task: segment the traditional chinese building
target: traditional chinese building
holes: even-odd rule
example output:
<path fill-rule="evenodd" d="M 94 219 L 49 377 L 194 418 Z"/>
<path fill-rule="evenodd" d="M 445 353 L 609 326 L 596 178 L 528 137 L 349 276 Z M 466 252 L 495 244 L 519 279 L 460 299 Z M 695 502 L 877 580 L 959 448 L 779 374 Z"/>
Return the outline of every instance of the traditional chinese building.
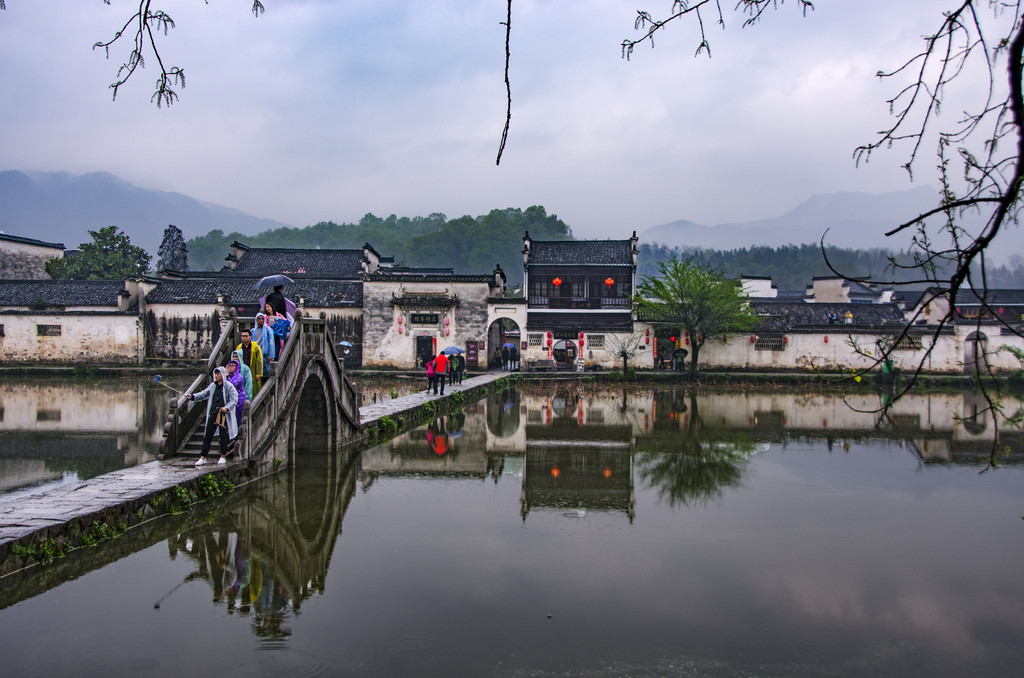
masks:
<path fill-rule="evenodd" d="M 534 241 L 527 232 L 523 238 L 524 284 L 527 302 L 527 339 L 523 344 L 523 360 L 529 362 L 552 361 L 558 368 L 572 368 L 581 354 L 586 364 L 612 367 L 615 363 L 614 344 L 633 334 L 632 298 L 636 291 L 637 234 L 626 240 Z"/>

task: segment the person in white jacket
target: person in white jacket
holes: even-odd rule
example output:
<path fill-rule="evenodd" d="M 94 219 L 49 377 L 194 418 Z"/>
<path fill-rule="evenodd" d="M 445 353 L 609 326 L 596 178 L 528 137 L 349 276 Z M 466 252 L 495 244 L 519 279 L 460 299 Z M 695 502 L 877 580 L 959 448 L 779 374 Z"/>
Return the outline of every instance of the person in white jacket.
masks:
<path fill-rule="evenodd" d="M 207 400 L 206 420 L 202 451 L 196 466 L 201 466 L 207 463 L 206 457 L 210 450 L 215 432 L 218 436 L 220 456 L 217 464 L 225 464 L 229 442 L 237 436 L 238 431 L 234 411 L 238 401 L 238 395 L 234 386 L 228 381 L 225 368 L 217 366 L 214 370 L 212 383 L 203 391 L 187 395 L 191 401 Z M 218 425 L 218 417 L 222 423 Z"/>

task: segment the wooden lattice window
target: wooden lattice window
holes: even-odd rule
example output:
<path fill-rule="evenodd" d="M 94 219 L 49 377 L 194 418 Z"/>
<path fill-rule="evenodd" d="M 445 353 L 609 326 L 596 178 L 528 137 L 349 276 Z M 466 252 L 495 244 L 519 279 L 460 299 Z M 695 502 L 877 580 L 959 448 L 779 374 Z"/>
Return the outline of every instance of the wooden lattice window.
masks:
<path fill-rule="evenodd" d="M 36 325 L 37 332 L 37 336 L 61 336 L 62 332 L 62 325 Z"/>
<path fill-rule="evenodd" d="M 528 333 L 528 347 L 539 347 L 543 345 L 543 333 Z"/>
<path fill-rule="evenodd" d="M 764 351 L 783 351 L 786 347 L 786 342 L 785 335 L 780 333 L 765 333 L 756 335 L 754 346 L 755 350 Z"/>
<path fill-rule="evenodd" d="M 605 335 L 587 335 L 585 340 L 590 348 L 605 348 Z"/>

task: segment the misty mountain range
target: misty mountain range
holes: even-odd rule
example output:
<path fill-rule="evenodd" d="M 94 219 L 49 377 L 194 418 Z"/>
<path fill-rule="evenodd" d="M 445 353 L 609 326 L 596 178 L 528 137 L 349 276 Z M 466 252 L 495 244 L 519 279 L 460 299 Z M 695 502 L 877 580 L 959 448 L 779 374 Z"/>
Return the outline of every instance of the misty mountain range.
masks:
<path fill-rule="evenodd" d="M 69 250 L 90 239 L 87 232 L 113 224 L 129 235 L 132 241 L 155 256 L 165 227 L 170 223 L 180 227 L 187 239 L 203 235 L 214 229 L 253 235 L 290 224 L 247 214 L 239 210 L 201 201 L 177 193 L 141 188 L 102 171 L 78 176 L 64 172 L 24 172 L 13 170 L 0 172 L 0 232 L 54 242 L 62 242 Z M 907 247 L 911 233 L 895 238 L 884 238 L 886 230 L 937 204 L 937 190 L 927 186 L 881 194 L 843 192 L 813 196 L 783 215 L 747 222 L 708 226 L 682 220 L 652 227 L 639 233 L 642 243 L 727 250 L 754 245 L 777 246 L 787 244 L 817 243 L 827 228 L 826 244 L 857 249 L 883 248 L 895 251 Z M 1003 263 L 1010 254 L 1024 253 L 1024 234 L 1016 227 L 1003 233 L 990 252 L 997 263 Z M 578 237 L 586 237 L 586 225 L 572 225 Z"/>
<path fill-rule="evenodd" d="M 140 188 L 105 172 L 76 175 L 63 172 L 36 172 L 4 171 L 0 174 L 0 229 L 8 234 L 64 244 L 66 248 L 73 249 L 90 240 L 89 232 L 114 224 L 131 238 L 132 243 L 142 247 L 155 257 L 165 229 L 170 223 L 179 226 L 186 239 L 203 235 L 216 228 L 228 232 L 254 233 L 289 225 L 275 220 L 256 217 L 234 209 L 199 201 L 179 193 Z"/>

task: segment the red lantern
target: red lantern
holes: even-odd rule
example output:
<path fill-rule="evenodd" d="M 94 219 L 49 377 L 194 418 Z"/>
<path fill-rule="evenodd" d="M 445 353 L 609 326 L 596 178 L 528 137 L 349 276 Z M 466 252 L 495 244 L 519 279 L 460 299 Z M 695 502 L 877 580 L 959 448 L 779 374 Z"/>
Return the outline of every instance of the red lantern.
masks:
<path fill-rule="evenodd" d="M 445 330 L 445 334 L 447 337 L 450 333 L 450 328 L 446 327 Z"/>
<path fill-rule="evenodd" d="M 547 346 L 550 347 L 551 347 L 553 343 L 551 339 L 548 339 L 547 342 Z"/>
<path fill-rule="evenodd" d="M 444 320 L 444 323 L 446 326 L 450 324 L 450 318 L 446 316 Z"/>
<path fill-rule="evenodd" d="M 649 345 L 650 343 L 650 339 L 649 337 L 645 337 L 645 343 Z"/>
<path fill-rule="evenodd" d="M 582 332 L 579 332 L 579 339 L 581 339 L 581 341 L 584 337 L 584 332 L 580 331 Z"/>
<path fill-rule="evenodd" d="M 553 478 L 558 478 L 560 474 L 560 470 L 556 467 L 551 468 L 551 474 Z"/>
<path fill-rule="evenodd" d="M 650 335 L 650 331 L 649 329 L 645 329 L 645 336 L 649 336 Z"/>
<path fill-rule="evenodd" d="M 784 344 L 788 344 L 788 337 L 783 337 L 783 342 Z"/>
<path fill-rule="evenodd" d="M 397 321 L 399 325 L 402 325 L 403 321 L 403 316 L 399 315 Z"/>
<path fill-rule="evenodd" d="M 605 279 L 604 283 L 609 287 L 613 286 L 615 282 L 610 276 L 609 278 Z"/>
<path fill-rule="evenodd" d="M 562 280 L 561 278 L 557 277 L 552 280 L 552 284 L 557 287 L 561 285 L 563 281 Z"/>
<path fill-rule="evenodd" d="M 829 339 L 828 336 L 825 336 L 824 339 L 824 343 L 828 343 Z"/>
<path fill-rule="evenodd" d="M 584 340 L 582 339 L 580 339 L 578 343 L 579 343 L 579 347 L 582 348 L 584 345 Z"/>
<path fill-rule="evenodd" d="M 547 332 L 547 338 L 550 339 L 553 337 L 552 332 L 548 331 L 550 332 Z"/>
<path fill-rule="evenodd" d="M 756 341 L 756 337 L 755 335 L 751 335 L 750 337 L 750 341 L 751 343 L 755 343 Z"/>
<path fill-rule="evenodd" d="M 671 336 L 670 339 L 670 341 L 674 342 L 676 341 L 676 337 L 675 336 Z"/>
<path fill-rule="evenodd" d="M 403 334 L 403 327 L 400 325 L 398 329 L 399 333 L 402 334 Z"/>
<path fill-rule="evenodd" d="M 722 339 L 723 343 L 727 343 L 728 339 L 728 337 L 724 335 Z"/>

